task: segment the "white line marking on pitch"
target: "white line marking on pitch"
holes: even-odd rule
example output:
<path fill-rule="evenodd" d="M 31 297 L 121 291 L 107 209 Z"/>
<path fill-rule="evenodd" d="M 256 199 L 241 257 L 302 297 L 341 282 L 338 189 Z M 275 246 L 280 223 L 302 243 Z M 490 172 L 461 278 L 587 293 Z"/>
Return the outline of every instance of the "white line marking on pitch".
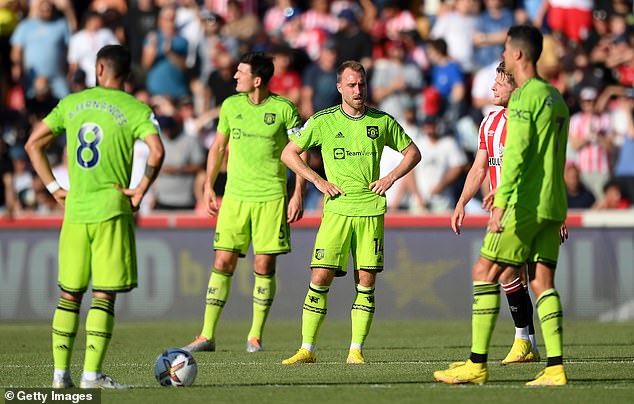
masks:
<path fill-rule="evenodd" d="M 203 361 L 197 360 L 197 364 L 205 366 L 227 366 L 236 365 L 240 366 L 263 365 L 282 365 L 278 362 L 242 362 L 226 361 L 222 362 L 210 361 Z M 363 366 L 382 365 L 433 365 L 450 363 L 450 361 L 378 361 L 376 362 L 368 362 Z M 565 360 L 563 364 L 630 364 L 634 365 L 634 360 Z M 34 365 L 20 364 L 3 364 L 3 368 L 12 368 L 16 369 L 47 368 L 52 367 L 52 364 L 38 364 Z M 140 363 L 118 363 L 116 367 L 140 367 L 151 366 L 152 362 Z M 334 365 L 341 365 L 346 363 L 342 361 L 340 362 L 318 362 L 314 364 L 303 365 L 305 366 Z"/>

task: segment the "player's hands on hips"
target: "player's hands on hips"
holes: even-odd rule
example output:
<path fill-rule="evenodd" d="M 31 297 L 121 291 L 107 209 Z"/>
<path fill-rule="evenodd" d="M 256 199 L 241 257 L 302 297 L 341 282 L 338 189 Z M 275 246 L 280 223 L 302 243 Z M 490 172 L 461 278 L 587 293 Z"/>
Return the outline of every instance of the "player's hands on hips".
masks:
<path fill-rule="evenodd" d="M 488 224 L 488 228 L 490 233 L 496 233 L 500 232 L 504 229 L 501 225 L 501 219 L 504 213 L 504 209 L 498 208 L 493 208 Z"/>
<path fill-rule="evenodd" d="M 564 223 L 563 223 L 560 228 L 560 244 L 562 244 L 567 240 L 569 236 L 566 224 Z"/>
<path fill-rule="evenodd" d="M 379 195 L 385 195 L 385 194 L 390 187 L 394 184 L 394 180 L 393 180 L 388 176 L 387 176 L 373 182 L 369 185 L 369 189 L 373 192 Z"/>
<path fill-rule="evenodd" d="M 213 188 L 210 184 L 206 183 L 204 187 L 204 196 L 203 196 L 206 209 L 207 213 L 211 216 L 217 216 L 219 211 L 219 204 L 217 196 Z"/>
<path fill-rule="evenodd" d="M 302 197 L 293 196 L 289 201 L 287 211 L 287 222 L 292 223 L 297 221 L 301 219 L 303 215 L 303 201 Z"/>
<path fill-rule="evenodd" d="M 130 199 L 131 206 L 133 211 L 137 211 L 144 196 L 144 192 L 139 188 L 122 188 L 119 184 L 115 184 L 116 188 Z"/>
<path fill-rule="evenodd" d="M 491 212 L 496 192 L 496 189 L 493 189 L 483 198 L 482 207 L 484 209 L 488 212 Z"/>
<path fill-rule="evenodd" d="M 451 220 L 451 227 L 455 234 L 459 235 L 461 233 L 461 229 L 463 222 L 463 221 L 465 214 L 464 208 L 460 203 L 458 204 L 457 204 L 452 215 Z"/>
<path fill-rule="evenodd" d="M 333 198 L 339 195 L 345 195 L 344 191 L 334 184 L 322 179 L 317 180 L 313 183 L 319 191 L 330 198 Z"/>

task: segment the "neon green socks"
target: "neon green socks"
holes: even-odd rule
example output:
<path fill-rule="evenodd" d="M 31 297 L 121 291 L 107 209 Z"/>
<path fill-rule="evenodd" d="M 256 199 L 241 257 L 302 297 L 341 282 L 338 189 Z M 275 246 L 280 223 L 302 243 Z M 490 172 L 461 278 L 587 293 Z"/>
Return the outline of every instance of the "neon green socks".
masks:
<path fill-rule="evenodd" d="M 210 277 L 206 297 L 206 303 L 203 328 L 200 334 L 210 340 L 214 340 L 216 327 L 225 304 L 228 298 L 231 288 L 232 274 L 219 271 L 214 269 Z"/>
<path fill-rule="evenodd" d="M 276 293 L 276 277 L 274 273 L 269 275 L 263 275 L 255 273 L 255 280 L 253 292 L 253 316 L 251 328 L 248 335 L 249 338 L 253 337 L 262 338 L 263 329 Z"/>

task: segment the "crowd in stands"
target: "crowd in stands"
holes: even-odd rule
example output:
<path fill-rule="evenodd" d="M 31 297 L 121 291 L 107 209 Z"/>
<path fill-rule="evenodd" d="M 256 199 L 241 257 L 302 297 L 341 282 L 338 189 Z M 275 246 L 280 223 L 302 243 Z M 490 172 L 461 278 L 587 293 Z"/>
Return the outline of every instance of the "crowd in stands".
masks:
<path fill-rule="evenodd" d="M 483 116 L 493 108 L 491 88 L 509 26 L 525 22 L 539 27 L 545 35 L 543 54 L 538 65 L 541 76 L 557 87 L 567 100 L 571 113 L 565 181 L 568 187 L 570 208 L 627 209 L 634 195 L 634 14 L 631 0 L 132 0 L 0 0 L 0 171 L 3 183 L 0 189 L 0 203 L 6 216 L 25 211 L 49 212 L 61 209 L 31 170 L 23 146 L 32 128 L 66 95 L 95 85 L 94 70 L 96 53 L 104 44 L 124 43 L 132 52 L 133 72 L 126 89 L 153 108 L 162 129 L 166 159 L 160 175 L 142 210 L 199 210 L 207 150 L 214 136 L 221 102 L 236 92 L 233 76 L 239 57 L 247 51 L 269 51 L 274 57 L 275 73 L 270 84 L 271 90 L 294 101 L 303 119 L 322 109 L 342 102 L 336 87 L 335 69 L 343 60 L 359 60 L 368 70 L 369 103 L 395 116 L 421 150 L 422 162 L 387 194 L 392 208 L 412 212 L 451 212 L 478 145 L 478 129 Z M 61 186 L 68 186 L 64 140 L 62 136 L 48 151 L 57 163 L 53 170 Z M 305 202 L 307 211 L 319 210 L 322 197 L 309 183 Z M 135 150 L 134 182 L 139 180 L 147 151 L 141 142 Z M 398 163 L 401 154 L 387 149 L 380 162 L 385 173 Z M 310 151 L 309 164 L 323 173 L 319 151 Z M 223 175 L 216 183 L 216 191 L 222 195 Z M 481 211 L 476 199 L 471 211 Z"/>

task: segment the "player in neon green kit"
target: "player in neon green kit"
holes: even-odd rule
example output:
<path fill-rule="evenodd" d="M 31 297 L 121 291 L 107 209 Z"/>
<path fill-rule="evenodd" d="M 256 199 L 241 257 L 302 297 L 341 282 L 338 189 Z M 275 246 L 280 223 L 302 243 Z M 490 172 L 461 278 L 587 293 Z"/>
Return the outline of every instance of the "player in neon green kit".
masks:
<path fill-rule="evenodd" d="M 113 331 L 115 298 L 117 293 L 130 291 L 137 286 L 137 274 L 133 211 L 137 209 L 144 195 L 158 174 L 163 158 L 163 146 L 159 136 L 159 128 L 149 107 L 123 91 L 123 85 L 130 72 L 130 53 L 120 45 L 107 45 L 97 53 L 96 71 L 98 87 L 66 96 L 32 133 L 25 146 L 36 172 L 56 200 L 66 208 L 59 243 L 59 286 L 62 292 L 53 320 L 54 389 L 73 387 L 69 365 L 78 327 L 80 306 L 83 295 L 92 279 L 93 299 L 86 321 L 86 354 L 80 388 L 124 388 L 102 372 L 102 365 Z M 68 155 L 70 188 L 67 192 L 56 183 L 45 152 L 49 144 L 61 133 L 66 133 Z M 144 177 L 136 188 L 129 189 L 133 157 L 133 145 L 137 138 L 146 141 L 150 150 Z"/>
<path fill-rule="evenodd" d="M 251 53 L 242 57 L 234 77 L 237 81 L 236 90 L 240 93 L 226 99 L 222 105 L 216 138 L 209 151 L 204 196 L 209 216 L 218 216 L 214 245 L 215 257 L 207 291 L 203 328 L 200 335 L 183 349 L 193 352 L 215 350 L 215 331 L 223 308 L 228 298 L 231 287 L 231 280 L 239 256 L 244 256 L 252 239 L 255 258 L 254 268 L 255 282 L 253 292 L 253 320 L 247 339 L 247 352 L 257 352 L 262 350 L 262 333 L 276 290 L 275 268 L 277 255 L 288 253 L 290 249 L 289 224 L 301 218 L 303 211 L 303 179 L 297 179 L 293 196 L 288 200 L 286 194 L 286 166 L 280 161 L 280 156 L 289 136 L 299 129 L 301 124 L 297 108 L 288 99 L 269 92 L 268 83 L 273 74 L 274 67 L 270 57 L 262 53 Z M 226 188 L 221 207 L 213 188 L 228 145 L 230 149 L 228 159 Z"/>
<path fill-rule="evenodd" d="M 303 308 L 302 325 L 302 345 L 296 354 L 281 363 L 288 364 L 315 362 L 315 343 L 319 329 L 326 315 L 329 288 L 335 276 L 345 276 L 348 257 L 351 250 L 354 261 L 354 277 L 357 293 L 352 308 L 352 339 L 346 363 L 364 363 L 363 344 L 369 332 L 375 308 L 374 289 L 376 274 L 383 270 L 384 214 L 386 210 L 385 192 L 420 161 L 420 152 L 398 123 L 389 114 L 365 106 L 367 87 L 365 70 L 359 62 L 347 61 L 337 69 L 337 88 L 342 96 L 342 104 L 321 111 L 312 116 L 286 147 L 281 159 L 298 175 L 312 182 L 324 195 L 325 201 L 322 222 L 316 238 L 311 267 L 311 280 Z M 379 178 L 379 163 L 385 145 L 400 152 L 405 156 L 396 168 L 383 178 Z M 303 151 L 320 144 L 327 180 L 323 179 L 299 157 Z"/>
<path fill-rule="evenodd" d="M 559 385 L 568 384 L 563 365 L 563 317 L 560 299 L 554 286 L 554 277 L 560 242 L 560 228 L 567 215 L 566 191 L 563 177 L 568 130 L 569 111 L 560 93 L 552 86 L 537 76 L 536 62 L 541 54 L 543 39 L 539 30 L 531 26 L 513 26 L 508 32 L 503 57 L 508 72 L 513 75 L 519 87 L 513 94 L 508 106 L 509 116 L 501 183 L 497 189 L 489 225 L 489 232 L 485 238 L 479 259 L 473 268 L 474 296 L 472 320 L 472 343 L 470 359 L 464 365 L 433 373 L 435 379 L 449 384 L 472 383 L 482 384 L 488 380 L 487 355 L 491 336 L 499 310 L 499 288 L 497 283 L 501 270 L 505 267 L 519 268 L 525 262 L 534 262 L 529 267 L 530 286 L 537 297 L 537 307 L 547 352 L 547 367 L 528 385 Z"/>

